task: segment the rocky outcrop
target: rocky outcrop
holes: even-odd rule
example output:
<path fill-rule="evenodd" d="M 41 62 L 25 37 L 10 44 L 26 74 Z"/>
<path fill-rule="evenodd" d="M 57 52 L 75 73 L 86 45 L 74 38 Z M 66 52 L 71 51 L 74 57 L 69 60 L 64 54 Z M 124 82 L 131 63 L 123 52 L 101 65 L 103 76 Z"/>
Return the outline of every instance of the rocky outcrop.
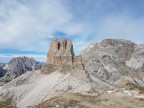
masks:
<path fill-rule="evenodd" d="M 61 57 L 65 56 L 72 57 L 74 56 L 73 46 L 70 40 L 68 39 L 61 40 L 59 41 L 55 39 L 54 39 L 51 44 L 49 52 L 48 51 L 47 63 L 52 64 L 58 63 L 58 59 L 55 57 Z"/>
<path fill-rule="evenodd" d="M 142 46 L 137 45 L 134 43 L 130 41 L 118 39 L 106 39 L 101 42 L 97 43 L 94 43 L 84 50 L 81 52 L 82 59 L 85 69 L 89 75 L 95 88 L 107 90 L 110 89 L 117 87 L 118 87 L 119 83 L 127 85 L 130 83 L 132 84 L 131 85 L 138 87 L 144 87 L 144 47 Z M 125 83 L 128 82 L 130 82 L 129 83 Z M 100 85 L 102 86 L 97 86 Z"/>
<path fill-rule="evenodd" d="M 47 61 L 42 71 L 42 72 L 46 73 L 50 73 L 55 71 L 58 70 L 63 71 L 61 72 L 69 71 L 75 69 L 83 69 L 83 66 L 82 61 L 80 56 L 76 56 L 74 55 L 73 46 L 72 42 L 68 39 L 58 40 L 54 39 L 51 44 L 48 54 L 47 59 Z"/>
<path fill-rule="evenodd" d="M 6 73 L 5 78 L 10 77 L 8 78 L 12 78 L 12 79 L 17 77 L 28 71 L 31 71 L 41 69 L 42 65 L 41 66 L 40 62 L 36 62 L 33 58 L 23 57 L 16 57 L 18 58 L 14 58 L 7 64 L 6 69 L 7 72 Z"/>

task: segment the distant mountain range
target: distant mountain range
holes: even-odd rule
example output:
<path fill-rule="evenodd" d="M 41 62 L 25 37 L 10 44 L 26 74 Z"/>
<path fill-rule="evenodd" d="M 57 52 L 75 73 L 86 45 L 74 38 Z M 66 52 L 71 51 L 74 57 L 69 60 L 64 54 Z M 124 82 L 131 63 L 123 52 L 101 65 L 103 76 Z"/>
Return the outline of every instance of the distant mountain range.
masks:
<path fill-rule="evenodd" d="M 18 58 L 14 58 L 8 63 L 0 63 L 0 77 L 3 77 L 3 80 L 9 79 L 13 79 L 19 76 L 28 71 L 32 71 L 41 69 L 41 68 L 43 64 L 43 63 L 38 62 L 33 59 L 34 58 L 22 57 L 16 57 Z"/>

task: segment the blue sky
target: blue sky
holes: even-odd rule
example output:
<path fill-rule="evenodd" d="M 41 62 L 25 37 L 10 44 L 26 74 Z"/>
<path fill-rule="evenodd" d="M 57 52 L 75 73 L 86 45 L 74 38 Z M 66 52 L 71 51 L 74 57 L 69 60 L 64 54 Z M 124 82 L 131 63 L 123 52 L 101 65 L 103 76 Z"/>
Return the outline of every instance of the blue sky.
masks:
<path fill-rule="evenodd" d="M 108 38 L 114 38 L 125 39 L 130 40 L 139 44 L 144 42 L 144 0 L 0 0 L 0 55 L 4 56 L 5 55 L 37 55 L 41 56 L 42 55 L 46 55 L 49 48 L 50 43 L 53 38 L 70 38 L 73 42 L 76 54 L 78 54 L 80 50 L 84 48 L 92 42 L 99 41 Z"/>

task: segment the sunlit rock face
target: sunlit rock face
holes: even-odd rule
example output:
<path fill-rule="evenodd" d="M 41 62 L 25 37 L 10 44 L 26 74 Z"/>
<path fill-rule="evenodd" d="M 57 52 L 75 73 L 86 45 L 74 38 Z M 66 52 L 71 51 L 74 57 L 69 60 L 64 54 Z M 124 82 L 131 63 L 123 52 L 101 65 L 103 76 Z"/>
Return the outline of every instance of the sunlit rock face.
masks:
<path fill-rule="evenodd" d="M 63 72 L 68 71 L 70 71 L 74 69 L 83 69 L 83 66 L 82 61 L 80 56 L 75 56 L 74 54 L 73 45 L 71 41 L 72 40 L 66 39 L 60 40 L 54 39 L 51 44 L 48 54 L 47 59 L 47 61 L 43 69 L 44 74 L 45 73 L 49 73 L 53 72 L 57 70 L 59 70 Z"/>
<path fill-rule="evenodd" d="M 50 49 L 48 53 L 47 62 L 49 64 L 55 64 L 56 62 L 56 64 L 60 61 L 57 59 L 64 57 L 66 58 L 66 55 L 71 61 L 69 62 L 72 62 L 72 57 L 74 57 L 73 45 L 71 41 L 68 39 L 61 40 L 59 41 L 55 39 L 54 39 L 51 44 Z"/>

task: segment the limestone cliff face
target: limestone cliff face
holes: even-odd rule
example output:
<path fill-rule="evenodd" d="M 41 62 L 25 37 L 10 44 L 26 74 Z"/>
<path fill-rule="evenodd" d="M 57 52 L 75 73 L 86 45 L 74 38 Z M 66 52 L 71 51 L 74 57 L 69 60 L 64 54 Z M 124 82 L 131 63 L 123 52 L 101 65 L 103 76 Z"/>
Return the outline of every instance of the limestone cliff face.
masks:
<path fill-rule="evenodd" d="M 70 40 L 68 39 L 61 40 L 59 41 L 55 39 L 54 39 L 51 44 L 50 49 L 48 53 L 47 62 L 48 64 L 52 64 L 50 63 L 54 64 L 58 62 L 58 58 L 62 58 L 64 56 L 69 56 L 69 58 L 73 57 L 74 55 L 73 46 Z"/>
<path fill-rule="evenodd" d="M 53 40 L 51 44 L 50 49 L 48 54 L 47 63 L 49 62 L 50 63 L 54 63 L 54 54 L 55 56 L 58 51 L 58 44 L 57 40 Z"/>
<path fill-rule="evenodd" d="M 80 56 L 75 56 L 74 54 L 73 45 L 71 41 L 72 40 L 66 39 L 60 40 L 54 39 L 51 44 L 50 47 L 47 58 L 47 61 L 43 69 L 44 74 L 45 73 L 49 73 L 53 72 L 57 70 L 64 71 L 62 72 L 69 71 L 75 69 L 83 69 L 83 66 L 82 61 Z"/>
<path fill-rule="evenodd" d="M 81 53 L 82 59 L 85 69 L 89 75 L 95 88 L 100 89 L 106 90 L 111 89 L 116 86 L 119 87 L 128 88 L 139 87 L 144 88 L 144 46 L 138 45 L 132 42 L 127 40 L 117 39 L 106 39 L 101 42 L 97 42 L 92 44 Z"/>

